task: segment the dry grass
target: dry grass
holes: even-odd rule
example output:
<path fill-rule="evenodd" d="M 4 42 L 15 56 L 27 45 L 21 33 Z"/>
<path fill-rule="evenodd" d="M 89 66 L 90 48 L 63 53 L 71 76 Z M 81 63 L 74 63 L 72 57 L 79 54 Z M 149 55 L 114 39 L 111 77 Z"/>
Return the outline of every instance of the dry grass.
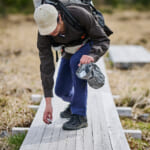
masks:
<path fill-rule="evenodd" d="M 117 105 L 132 106 L 133 108 L 133 112 L 134 112 L 136 116 L 137 114 L 150 111 L 150 83 L 149 79 L 150 75 L 150 65 L 146 65 L 143 67 L 135 67 L 131 70 L 120 70 L 113 68 L 112 69 L 110 64 L 107 64 L 107 68 L 110 69 L 108 72 L 109 79 L 111 88 L 114 95 L 119 95 L 122 97 L 118 100 L 117 101 Z M 149 28 L 150 24 L 150 12 L 143 12 L 141 13 L 133 11 L 127 11 L 121 12 L 117 11 L 111 15 L 105 15 L 107 22 L 114 32 L 114 34 L 111 38 L 111 43 L 114 44 L 131 44 L 142 45 L 150 51 L 150 32 Z"/>
<path fill-rule="evenodd" d="M 136 129 L 141 130 L 143 134 L 142 135 L 142 140 L 135 140 L 128 136 L 128 141 L 132 150 L 142 149 L 143 150 L 149 150 L 148 147 L 149 149 L 150 141 L 150 123 L 147 122 L 147 123 L 129 118 L 120 118 L 121 120 L 122 126 L 123 124 L 124 129 Z"/>
<path fill-rule="evenodd" d="M 36 93 L 41 94 L 42 91 L 39 68 L 39 63 L 38 51 L 36 47 L 37 29 L 33 21 L 32 16 L 11 15 L 6 19 L 0 19 L 0 131 L 5 130 L 10 130 L 14 126 L 29 126 L 33 118 L 34 113 L 27 108 L 31 94 Z M 140 108 L 140 113 L 146 111 L 150 113 L 150 83 L 149 79 L 150 75 L 150 65 L 142 67 L 137 67 L 131 70 L 125 71 L 119 70 L 112 68 L 108 66 L 108 74 L 113 95 L 116 94 L 121 96 L 120 100 L 116 103 L 119 105 L 133 106 L 136 113 Z M 118 11 L 112 14 L 105 14 L 106 21 L 109 26 L 114 30 L 114 34 L 111 38 L 111 44 L 139 44 L 150 50 L 150 32 L 149 28 L 150 24 L 150 12 L 145 13 L 133 12 L 129 11 L 121 12 Z M 137 104 L 142 102 L 142 104 Z"/>
<path fill-rule="evenodd" d="M 10 16 L 6 19 L 1 19 L 0 22 L 0 52 L 0 130 L 8 130 L 12 128 L 10 127 L 17 126 L 29 126 L 32 120 L 33 116 L 33 112 L 28 109 L 27 106 L 30 102 L 30 97 L 31 93 L 41 93 L 41 84 L 39 70 L 39 66 L 38 51 L 36 48 L 36 28 L 34 24 L 31 16 Z"/>
<path fill-rule="evenodd" d="M 108 63 L 107 61 L 107 73 L 109 78 L 109 82 L 111 87 L 112 93 L 115 95 L 120 95 L 120 99 L 116 100 L 116 105 L 123 106 L 128 106 L 133 108 L 133 110 L 134 118 L 137 119 L 138 115 L 142 114 L 143 113 L 150 113 L 150 79 L 149 81 L 150 73 L 150 64 L 146 65 L 143 67 L 139 67 L 137 66 L 130 70 L 121 70 L 113 68 L 110 62 Z M 150 12 L 144 12 L 140 13 L 138 12 L 130 11 L 120 12 L 118 11 L 111 15 L 106 15 L 106 19 L 109 25 L 113 30 L 114 34 L 111 38 L 111 43 L 114 44 L 129 44 L 142 45 L 150 51 L 150 32 L 149 28 L 150 24 Z M 133 139 L 129 137 L 128 139 L 131 149 L 135 150 L 140 149 L 145 150 L 149 149 L 148 146 L 150 144 L 149 125 L 147 128 L 148 123 L 133 121 L 133 123 L 127 124 L 129 123 L 128 119 L 121 122 L 124 128 L 126 128 L 130 129 L 131 128 L 135 129 L 137 128 L 142 130 L 142 140 L 133 140 Z M 150 122 L 150 118 L 146 121 Z"/>
<path fill-rule="evenodd" d="M 112 69 L 111 73 L 109 70 L 108 73 L 109 79 L 111 88 L 114 95 L 120 95 L 120 99 L 116 100 L 117 105 L 122 106 L 126 106 L 133 107 L 133 111 L 135 114 L 140 113 L 141 113 L 147 110 L 148 111 L 149 106 L 150 108 L 150 79 L 149 81 L 150 73 L 150 65 L 146 65 L 145 67 L 138 67 L 131 70 L 126 70 L 126 71 L 114 69 Z M 139 109 L 138 110 L 140 109 L 140 112 L 135 110 Z"/>
<path fill-rule="evenodd" d="M 127 11 L 123 11 L 125 12 L 119 11 L 113 11 L 115 12 L 111 15 L 105 15 L 106 21 L 107 24 L 111 27 L 114 32 L 114 34 L 115 35 L 111 36 L 111 44 L 139 44 L 150 50 L 150 32 L 149 28 L 150 24 L 150 12 L 145 12 Z"/>

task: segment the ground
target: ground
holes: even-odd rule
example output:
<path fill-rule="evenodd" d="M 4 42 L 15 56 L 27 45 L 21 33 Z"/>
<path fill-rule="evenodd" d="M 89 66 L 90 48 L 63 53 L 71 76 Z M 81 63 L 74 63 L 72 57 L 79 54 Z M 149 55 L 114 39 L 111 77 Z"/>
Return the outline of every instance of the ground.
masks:
<path fill-rule="evenodd" d="M 42 94 L 42 90 L 40 77 L 39 66 L 40 64 L 38 55 L 38 51 L 36 47 L 37 32 L 37 28 L 33 20 L 32 15 L 25 16 L 21 15 L 10 15 L 4 19 L 0 18 L 0 131 L 5 130 L 9 131 L 14 126 L 29 126 L 34 116 L 34 113 L 26 107 L 31 103 L 30 98 L 31 94 Z M 120 95 L 120 99 L 116 100 L 116 104 L 120 106 L 133 106 L 133 113 L 136 120 L 138 114 L 145 113 L 150 113 L 150 79 L 149 81 L 150 73 L 150 64 L 143 67 L 136 67 L 131 70 L 120 70 L 112 68 L 111 64 L 107 59 L 107 54 L 106 56 L 107 72 L 109 79 L 111 88 L 113 95 Z M 111 44 L 137 44 L 143 46 L 150 51 L 150 29 L 149 31 L 150 23 L 150 12 L 122 11 L 113 11 L 113 13 L 108 14 L 104 14 L 107 25 L 115 32 L 111 37 Z M 123 120 L 122 122 L 124 126 L 130 128 L 129 123 L 128 125 L 129 120 Z M 143 141 L 149 142 L 150 136 L 148 135 Z M 145 122 L 145 128 L 147 127 L 146 134 L 150 131 Z M 0 138 L 0 149 L 3 144 Z M 141 148 L 144 149 L 144 146 Z M 131 141 L 130 147 L 132 143 Z"/>

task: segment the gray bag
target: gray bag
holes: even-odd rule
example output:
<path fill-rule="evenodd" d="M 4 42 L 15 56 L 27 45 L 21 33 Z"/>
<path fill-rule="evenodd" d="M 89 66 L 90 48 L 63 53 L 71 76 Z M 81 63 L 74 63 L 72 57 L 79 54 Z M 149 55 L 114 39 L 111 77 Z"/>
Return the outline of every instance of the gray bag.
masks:
<path fill-rule="evenodd" d="M 87 80 L 87 81 L 89 85 L 90 86 L 95 89 L 101 88 L 104 85 L 105 81 L 105 77 L 98 66 L 95 64 L 91 63 L 89 64 L 83 64 L 77 69 L 76 74 L 78 78 L 82 79 Z"/>

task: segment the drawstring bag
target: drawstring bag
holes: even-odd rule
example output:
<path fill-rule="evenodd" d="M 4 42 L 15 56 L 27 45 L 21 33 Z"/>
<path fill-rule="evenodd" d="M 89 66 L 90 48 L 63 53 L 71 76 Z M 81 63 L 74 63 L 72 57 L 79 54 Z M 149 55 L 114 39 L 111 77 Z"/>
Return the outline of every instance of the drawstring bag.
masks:
<path fill-rule="evenodd" d="M 88 64 L 83 64 L 77 69 L 76 74 L 78 78 L 82 79 L 87 80 L 88 83 L 90 87 L 94 88 L 95 89 L 101 88 L 104 85 L 105 81 L 105 77 L 98 66 L 96 64 L 92 63 Z"/>

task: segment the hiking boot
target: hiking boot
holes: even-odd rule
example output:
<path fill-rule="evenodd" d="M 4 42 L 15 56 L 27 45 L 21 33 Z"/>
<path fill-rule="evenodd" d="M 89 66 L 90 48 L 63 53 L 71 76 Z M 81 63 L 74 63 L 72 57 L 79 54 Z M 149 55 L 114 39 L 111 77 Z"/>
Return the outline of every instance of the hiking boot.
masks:
<path fill-rule="evenodd" d="M 60 117 L 63 118 L 70 118 L 71 116 L 71 109 L 69 104 L 68 106 L 64 111 L 60 113 Z"/>
<path fill-rule="evenodd" d="M 84 128 L 88 126 L 87 119 L 87 117 L 82 116 L 74 114 L 72 115 L 71 116 L 70 120 L 63 124 L 63 129 L 66 130 L 76 130 L 82 128 Z"/>

